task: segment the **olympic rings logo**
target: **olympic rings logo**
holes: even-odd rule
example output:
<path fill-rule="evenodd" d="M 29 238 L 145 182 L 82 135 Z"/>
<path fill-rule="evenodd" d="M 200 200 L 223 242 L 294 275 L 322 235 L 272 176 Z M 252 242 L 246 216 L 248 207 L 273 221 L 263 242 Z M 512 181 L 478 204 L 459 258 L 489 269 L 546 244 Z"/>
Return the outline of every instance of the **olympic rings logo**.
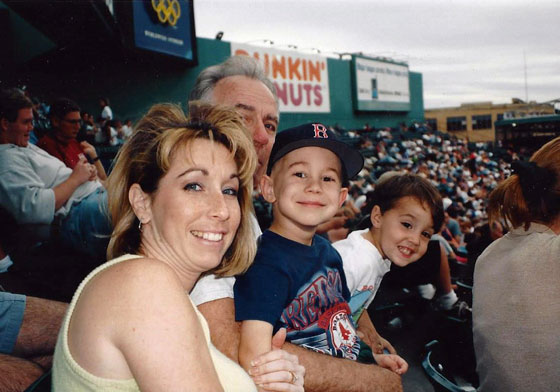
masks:
<path fill-rule="evenodd" d="M 181 10 L 180 5 L 178 0 L 151 0 L 152 7 L 156 13 L 159 21 L 164 24 L 169 23 L 172 27 L 176 24 L 179 19 L 181 15 Z"/>

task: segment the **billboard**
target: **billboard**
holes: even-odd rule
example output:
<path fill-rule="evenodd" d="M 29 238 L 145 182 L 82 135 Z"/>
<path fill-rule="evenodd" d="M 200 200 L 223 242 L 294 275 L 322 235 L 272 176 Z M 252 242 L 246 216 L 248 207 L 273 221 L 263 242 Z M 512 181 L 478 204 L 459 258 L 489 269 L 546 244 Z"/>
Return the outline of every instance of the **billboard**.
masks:
<path fill-rule="evenodd" d="M 311 54 L 304 54 L 293 51 L 285 51 L 267 47 L 261 47 L 244 44 L 231 43 L 231 54 L 251 56 L 262 62 L 267 76 L 272 80 L 276 87 L 278 95 L 280 112 L 308 113 L 330 113 L 330 98 L 328 76 L 327 59 L 322 56 Z"/>
<path fill-rule="evenodd" d="M 176 57 L 196 64 L 196 43 L 192 0 L 141 0 L 128 3 L 132 6 L 133 34 L 134 46 L 137 48 Z"/>
<path fill-rule="evenodd" d="M 354 109 L 362 111 L 410 111 L 410 105 L 409 70 L 406 64 L 399 63 L 353 55 L 352 58 L 352 69 Z"/>

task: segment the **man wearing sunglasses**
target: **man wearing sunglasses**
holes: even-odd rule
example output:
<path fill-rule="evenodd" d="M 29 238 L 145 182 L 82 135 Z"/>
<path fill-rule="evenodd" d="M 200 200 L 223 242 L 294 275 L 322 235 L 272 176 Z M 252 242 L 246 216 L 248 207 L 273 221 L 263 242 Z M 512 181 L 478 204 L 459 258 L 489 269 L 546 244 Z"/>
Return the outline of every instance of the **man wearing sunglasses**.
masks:
<path fill-rule="evenodd" d="M 72 169 L 84 158 L 95 167 L 98 178 L 102 181 L 106 180 L 107 176 L 103 166 L 100 161 L 94 146 L 85 141 L 78 142 L 77 137 L 81 127 L 82 122 L 80 110 L 79 106 L 72 100 L 65 98 L 60 98 L 51 105 L 50 116 L 52 127 L 50 131 L 39 140 L 38 146 L 46 151 L 53 156 L 59 159 L 68 167 Z"/>

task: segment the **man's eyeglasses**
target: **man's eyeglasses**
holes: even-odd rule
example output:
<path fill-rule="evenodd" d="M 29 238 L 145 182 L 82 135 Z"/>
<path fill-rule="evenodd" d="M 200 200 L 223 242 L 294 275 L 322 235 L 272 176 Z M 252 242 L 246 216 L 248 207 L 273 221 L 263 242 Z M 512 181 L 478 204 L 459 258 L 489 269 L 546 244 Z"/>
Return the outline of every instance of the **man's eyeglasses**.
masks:
<path fill-rule="evenodd" d="M 62 119 L 62 121 L 66 122 L 73 125 L 80 125 L 82 124 L 82 120 L 80 119 L 72 119 L 70 120 L 66 119 Z"/>

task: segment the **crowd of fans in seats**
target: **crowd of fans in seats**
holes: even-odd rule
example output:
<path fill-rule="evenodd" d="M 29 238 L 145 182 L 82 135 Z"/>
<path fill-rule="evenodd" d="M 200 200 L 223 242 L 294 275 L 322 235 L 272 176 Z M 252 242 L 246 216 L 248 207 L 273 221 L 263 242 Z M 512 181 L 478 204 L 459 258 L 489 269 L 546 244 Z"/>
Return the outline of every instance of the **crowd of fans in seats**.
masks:
<path fill-rule="evenodd" d="M 509 176 L 511 161 L 528 159 L 530 151 L 520 156 L 511 149 L 507 150 L 489 143 L 472 143 L 448 133 L 433 130 L 424 124 L 413 123 L 409 126 L 403 123 L 394 128 L 386 127 L 377 129 L 366 123 L 362 129 L 348 130 L 338 124 L 329 127 L 347 143 L 359 149 L 365 158 L 365 167 L 351 183 L 345 216 L 346 226 L 352 228 L 352 217 L 356 222 L 361 217 L 359 208 L 367 205 L 367 194 L 374 189 L 377 179 L 386 171 L 396 171 L 423 175 L 441 191 L 446 211 L 446 223 L 442 235 L 452 246 L 461 260 L 467 257 L 474 262 L 489 243 L 503 235 L 503 227 L 497 222 L 489 228 L 486 207 L 487 196 L 500 182 Z M 94 146 L 121 146 L 133 132 L 133 121 L 129 119 L 122 121 L 114 116 L 108 98 L 103 97 L 98 99 L 99 107 L 97 117 L 86 111 L 81 111 L 80 129 L 76 138 L 78 142 L 86 141 Z M 32 97 L 35 120 L 30 142 L 35 144 L 52 130 L 51 105 Z M 270 208 L 257 199 L 255 205 L 261 226 L 267 227 L 270 221 Z"/>
<path fill-rule="evenodd" d="M 81 118 L 80 129 L 77 138 L 78 142 L 85 141 L 96 146 L 120 146 L 131 136 L 132 130 L 133 120 L 129 118 L 122 120 L 114 116 L 113 112 L 110 106 L 108 98 L 103 97 L 98 100 L 100 110 L 97 116 L 85 110 L 80 110 Z M 51 109 L 52 103 L 43 102 L 36 98 L 32 97 L 34 117 L 34 130 L 31 136 L 30 143 L 37 144 L 40 138 L 48 134 L 52 127 L 51 118 Z"/>

